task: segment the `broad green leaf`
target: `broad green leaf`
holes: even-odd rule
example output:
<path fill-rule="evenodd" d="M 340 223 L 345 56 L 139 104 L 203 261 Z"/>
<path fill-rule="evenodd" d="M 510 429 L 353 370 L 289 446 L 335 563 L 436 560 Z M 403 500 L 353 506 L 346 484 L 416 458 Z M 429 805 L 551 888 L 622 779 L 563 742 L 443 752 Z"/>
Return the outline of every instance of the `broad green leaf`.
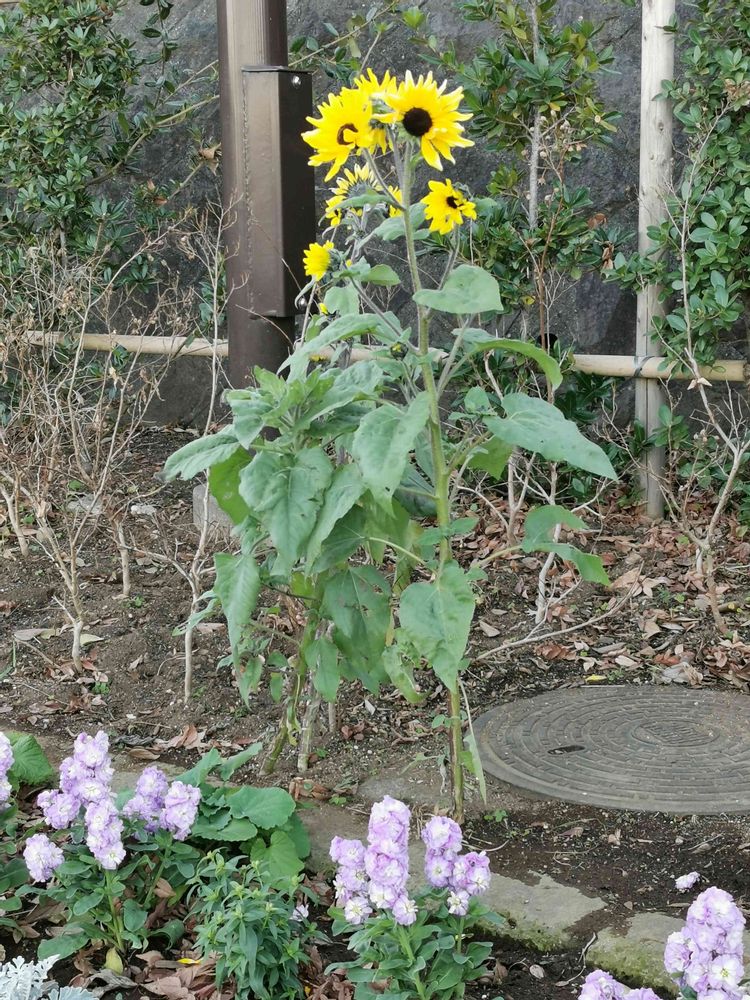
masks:
<path fill-rule="evenodd" d="M 304 866 L 299 856 L 295 845 L 291 837 L 284 830 L 276 830 L 271 836 L 268 846 L 258 838 L 249 852 L 252 860 L 260 865 L 272 880 L 284 880 L 295 876 L 301 872 Z"/>
<path fill-rule="evenodd" d="M 583 436 L 574 422 L 565 418 L 558 408 L 542 399 L 519 393 L 514 393 L 503 396 L 502 405 L 506 413 L 506 418 L 487 416 L 483 418 L 488 430 L 504 442 L 540 454 L 549 461 L 566 463 L 607 478 L 616 479 L 616 474 L 607 455 L 600 447 Z"/>
<path fill-rule="evenodd" d="M 552 541 L 555 527 L 559 524 L 579 531 L 587 529 L 587 525 L 576 514 L 559 505 L 548 505 L 532 509 L 526 517 L 524 529 L 525 535 L 524 544 L 528 543 L 532 547 L 539 542 Z"/>
<path fill-rule="evenodd" d="M 575 565 L 582 577 L 586 581 L 608 586 L 610 581 L 600 557 L 596 555 L 583 552 L 571 544 L 558 542 L 539 542 L 532 548 L 526 549 L 525 545 L 521 546 L 526 551 L 550 552 Z"/>
<path fill-rule="evenodd" d="M 415 687 L 411 667 L 405 660 L 400 649 L 396 643 L 385 648 L 383 658 L 383 666 L 391 682 L 408 702 L 412 704 L 419 704 L 424 700 L 424 696 Z"/>
<path fill-rule="evenodd" d="M 365 541 L 365 526 L 366 516 L 364 510 L 359 507 L 354 507 L 337 522 L 323 543 L 320 554 L 310 569 L 311 574 L 320 574 L 348 559 Z"/>
<path fill-rule="evenodd" d="M 562 381 L 562 375 L 559 365 L 554 358 L 536 344 L 520 340 L 504 338 L 496 339 L 482 329 L 469 329 L 464 332 L 466 346 L 464 356 L 469 357 L 477 353 L 485 353 L 497 351 L 503 351 L 523 356 L 535 362 L 544 373 L 553 387 L 558 387 Z"/>
<path fill-rule="evenodd" d="M 453 270 L 441 289 L 424 289 L 414 294 L 413 299 L 419 305 L 456 315 L 473 315 L 486 312 L 498 312 L 503 309 L 497 280 L 483 268 L 463 263 Z"/>
<path fill-rule="evenodd" d="M 260 453 L 242 470 L 240 487 L 242 495 L 255 516 L 259 517 L 271 537 L 277 552 L 273 570 L 275 576 L 286 577 L 300 558 L 316 524 L 316 516 L 321 506 L 322 496 L 333 476 L 333 465 L 321 447 L 302 449 L 295 455 L 279 456 L 269 452 Z"/>
<path fill-rule="evenodd" d="M 335 286 L 331 288 L 325 293 L 324 304 L 330 314 L 355 314 L 360 311 L 359 292 L 351 285 Z"/>
<path fill-rule="evenodd" d="M 232 842 L 240 842 L 252 840 L 257 835 L 258 829 L 256 825 L 251 820 L 244 818 L 239 819 L 234 818 L 219 830 L 214 832 L 212 839 L 217 841 Z"/>
<path fill-rule="evenodd" d="M 224 781 L 228 781 L 236 771 L 251 759 L 259 754 L 264 746 L 261 742 L 255 742 L 245 749 L 235 754 L 222 763 L 217 772 L 219 777 Z"/>
<path fill-rule="evenodd" d="M 341 677 L 338 662 L 339 652 L 337 647 L 325 636 L 321 636 L 308 643 L 304 650 L 304 657 L 315 687 L 326 702 L 334 703 Z"/>
<path fill-rule="evenodd" d="M 325 495 L 312 533 L 307 546 L 306 561 L 311 566 L 319 556 L 324 542 L 330 535 L 335 525 L 355 504 L 366 488 L 357 466 L 351 463 L 337 467 Z"/>
<path fill-rule="evenodd" d="M 185 784 L 193 785 L 197 787 L 203 783 L 207 777 L 215 768 L 223 763 L 223 759 L 216 748 L 211 748 L 191 769 L 181 774 L 178 779 Z"/>
<path fill-rule="evenodd" d="M 413 583 L 402 592 L 399 610 L 401 632 L 414 648 L 429 664 L 446 687 L 454 689 L 462 658 L 465 653 L 475 606 L 475 597 L 469 580 L 457 562 L 452 561 L 445 564 L 435 581 Z"/>
<path fill-rule="evenodd" d="M 74 955 L 89 943 L 90 939 L 88 934 L 77 927 L 68 925 L 63 934 L 41 940 L 37 950 L 37 960 L 39 961 L 56 956 L 61 959 Z"/>
<path fill-rule="evenodd" d="M 228 425 L 215 434 L 202 437 L 188 443 L 168 458 L 162 473 L 165 479 L 170 480 L 178 476 L 188 480 L 208 468 L 231 457 L 239 446 L 232 427 Z"/>
<path fill-rule="evenodd" d="M 230 457 L 211 466 L 208 475 L 209 490 L 219 506 L 232 520 L 237 525 L 242 523 L 250 514 L 250 510 L 240 495 L 239 490 L 240 474 L 242 470 L 251 460 L 251 455 L 242 448 L 238 448 Z"/>
<path fill-rule="evenodd" d="M 405 235 L 405 229 L 403 213 L 384 220 L 373 232 L 372 235 L 387 242 L 392 242 Z M 415 231 L 414 236 L 418 239 L 423 239 L 429 235 L 429 230 L 420 230 L 419 227 L 423 225 L 425 221 L 424 205 L 419 202 L 410 207 L 410 218 Z"/>
<path fill-rule="evenodd" d="M 489 441 L 479 444 L 472 450 L 468 464 L 468 469 L 483 471 L 489 473 L 494 479 L 499 480 L 505 471 L 508 461 L 513 453 L 514 446 L 506 443 L 499 438 L 493 436 Z"/>
<path fill-rule="evenodd" d="M 9 777 L 14 785 L 40 786 L 52 783 L 55 778 L 55 772 L 36 738 L 28 734 L 21 734 L 14 732 L 5 732 L 13 748 L 13 764 L 9 772 Z"/>
<path fill-rule="evenodd" d="M 301 343 L 280 368 L 289 368 L 289 379 L 293 381 L 304 377 L 311 358 L 323 349 L 339 341 L 343 341 L 356 337 L 383 332 L 384 323 L 377 314 L 346 314 L 338 317 L 326 326 L 323 331 L 311 340 Z"/>
<path fill-rule="evenodd" d="M 237 819 L 248 819 L 261 829 L 269 829 L 283 825 L 294 812 L 295 802 L 288 792 L 278 788 L 258 788 L 243 786 L 235 792 L 230 793 L 227 800 L 233 817 Z"/>
<path fill-rule="evenodd" d="M 122 907 L 123 921 L 125 928 L 132 933 L 138 933 L 144 930 L 145 922 L 148 916 L 148 912 L 138 904 L 135 899 L 127 898 L 124 902 Z"/>
<path fill-rule="evenodd" d="M 423 392 L 414 398 L 406 409 L 384 402 L 368 413 L 363 419 L 353 438 L 351 451 L 365 482 L 375 499 L 386 506 L 390 506 L 393 495 L 400 484 L 411 452 L 420 433 L 426 424 L 429 413 L 429 397 Z"/>
<path fill-rule="evenodd" d="M 352 268 L 347 269 L 347 275 L 361 282 L 384 286 L 397 285 L 402 284 L 402 280 L 390 266 L 383 264 L 371 266 L 364 264 L 361 265 L 356 265 Z"/>
<path fill-rule="evenodd" d="M 526 552 L 551 552 L 574 564 L 585 581 L 609 585 L 609 580 L 600 557 L 583 552 L 571 544 L 554 541 L 554 529 L 559 524 L 577 530 L 586 530 L 586 524 L 574 513 L 558 505 L 550 505 L 530 510 L 525 523 L 525 534 L 522 544 L 522 550 Z"/>
<path fill-rule="evenodd" d="M 344 655 L 342 670 L 347 677 L 356 676 L 370 691 L 375 691 L 383 676 L 382 659 L 387 634 L 391 624 L 390 603 L 390 588 L 387 580 L 373 565 L 348 565 L 326 581 L 320 613 L 335 624 L 333 639 Z"/>
<path fill-rule="evenodd" d="M 216 553 L 214 558 L 216 573 L 214 592 L 221 602 L 223 612 L 227 621 L 230 645 L 235 666 L 240 664 L 240 646 L 243 632 L 249 623 L 255 608 L 260 590 L 260 576 L 258 567 L 253 557 L 248 554 Z"/>
<path fill-rule="evenodd" d="M 271 403 L 260 394 L 259 390 L 231 390 L 225 394 L 225 398 L 232 410 L 233 418 L 233 431 L 238 441 L 244 448 L 249 449 L 260 435 L 265 425 L 266 417 L 273 408 Z"/>
<path fill-rule="evenodd" d="M 362 361 L 354 363 L 342 371 L 325 394 L 318 400 L 305 407 L 304 414 L 295 421 L 295 431 L 304 430 L 322 417 L 355 401 L 374 398 L 377 389 L 384 379 L 384 372 L 380 365 L 373 361 Z"/>

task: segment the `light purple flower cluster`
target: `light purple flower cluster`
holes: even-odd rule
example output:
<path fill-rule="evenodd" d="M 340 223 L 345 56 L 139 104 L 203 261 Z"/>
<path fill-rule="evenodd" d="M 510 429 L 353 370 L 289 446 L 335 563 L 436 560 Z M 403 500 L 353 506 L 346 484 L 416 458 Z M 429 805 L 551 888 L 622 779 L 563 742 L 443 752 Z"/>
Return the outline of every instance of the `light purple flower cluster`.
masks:
<path fill-rule="evenodd" d="M 741 1000 L 748 995 L 739 987 L 744 975 L 743 954 L 743 931 L 745 920 L 730 894 L 713 886 L 700 894 L 689 908 L 685 928 L 668 936 L 663 960 L 666 970 L 676 978 L 681 988 L 688 988 L 696 993 L 698 1000 Z M 578 1000 L 660 1000 L 651 989 L 628 990 L 607 973 L 598 970 L 587 975 Z"/>
<path fill-rule="evenodd" d="M 346 920 L 355 925 L 363 923 L 372 912 L 373 907 L 390 910 L 397 923 L 407 927 L 417 920 L 417 907 L 406 891 L 408 876 L 408 847 L 410 811 L 407 805 L 387 795 L 382 801 L 373 805 L 368 828 L 368 847 L 358 840 L 348 840 L 338 837 L 333 839 L 329 855 L 339 866 L 334 884 L 337 894 L 337 903 L 343 907 Z"/>
<path fill-rule="evenodd" d="M 664 959 L 666 970 L 678 979 L 680 985 L 689 987 L 697 993 L 699 1000 L 739 1000 L 743 993 L 738 988 L 744 975 L 743 952 L 743 931 L 745 920 L 730 894 L 714 886 L 699 894 L 688 910 L 686 924 L 682 931 L 671 934 L 667 940 Z"/>
<path fill-rule="evenodd" d="M 2 733 L 0 733 L 0 808 L 4 807 L 10 799 L 12 792 L 12 787 L 8 777 L 8 773 L 13 765 L 14 761 L 13 748 L 8 738 Z"/>
<path fill-rule="evenodd" d="M 158 767 L 152 766 L 144 769 L 137 783 L 133 797 L 126 803 L 123 809 L 123 815 L 128 818 L 142 820 L 148 832 L 153 832 L 159 828 L 159 820 L 163 810 L 169 786 L 166 776 Z"/>
<path fill-rule="evenodd" d="M 109 751 L 109 741 L 106 732 L 100 731 L 93 737 L 82 732 L 75 738 L 73 754 L 60 764 L 60 785 L 58 790 L 42 792 L 37 799 L 47 823 L 55 830 L 67 829 L 76 821 L 83 809 L 86 831 L 86 842 L 93 855 L 105 870 L 115 870 L 126 856 L 122 840 L 123 824 L 117 811 L 111 787 L 113 772 Z"/>
<path fill-rule="evenodd" d="M 56 845 L 44 834 L 35 834 L 29 838 L 26 843 L 23 856 L 30 876 L 33 882 L 48 882 L 57 868 L 63 861 L 63 854 L 60 848 Z"/>
<path fill-rule="evenodd" d="M 675 880 L 675 887 L 677 890 L 682 892 L 687 891 L 693 887 L 700 879 L 700 874 L 694 871 L 685 875 L 677 877 Z"/>
<path fill-rule="evenodd" d="M 200 801 L 201 793 L 199 788 L 179 781 L 173 781 L 169 787 L 164 800 L 164 804 L 159 817 L 159 826 L 171 833 L 176 840 L 186 840 L 195 821 Z"/>
<path fill-rule="evenodd" d="M 105 870 L 115 870 L 125 858 L 123 818 L 143 821 L 146 830 L 151 833 L 160 828 L 171 832 L 177 841 L 186 839 L 195 820 L 200 800 L 200 789 L 175 780 L 170 786 L 165 775 L 156 767 L 146 768 L 138 781 L 134 795 L 124 808 L 121 816 L 117 809 L 111 786 L 113 774 L 107 734 L 101 730 L 93 737 L 82 733 L 75 740 L 73 754 L 62 762 L 60 769 L 60 787 L 55 790 L 42 792 L 37 799 L 49 826 L 57 830 L 68 829 L 83 813 L 87 847 Z M 24 854 L 29 869 L 39 873 L 55 870 L 44 860 L 52 849 L 55 858 L 59 849 L 45 837 L 45 848 L 37 838 L 29 838 Z"/>
<path fill-rule="evenodd" d="M 449 912 L 458 916 L 465 916 L 468 911 L 471 897 L 487 891 L 490 881 L 489 860 L 485 852 L 471 852 L 460 854 L 462 846 L 462 834 L 460 826 L 448 817 L 435 816 L 424 826 L 422 833 L 422 839 L 426 846 L 425 875 L 429 884 L 437 888 L 446 888 L 450 890 L 447 901 Z"/>

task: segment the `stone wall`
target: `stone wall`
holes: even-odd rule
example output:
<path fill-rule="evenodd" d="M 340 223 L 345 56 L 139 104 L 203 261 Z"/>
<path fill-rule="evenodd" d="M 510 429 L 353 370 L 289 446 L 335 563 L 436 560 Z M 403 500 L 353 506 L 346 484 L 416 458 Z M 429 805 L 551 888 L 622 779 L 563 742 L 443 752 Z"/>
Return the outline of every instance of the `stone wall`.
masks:
<path fill-rule="evenodd" d="M 613 45 L 615 57 L 614 71 L 601 76 L 601 89 L 607 104 L 620 112 L 623 119 L 610 147 L 591 149 L 573 181 L 590 187 L 595 210 L 629 230 L 635 230 L 637 217 L 639 84 L 640 52 L 640 10 L 615 0 L 561 0 L 558 15 L 568 23 L 582 17 L 603 24 L 601 43 Z M 584 352 L 630 353 L 634 352 L 635 298 L 593 275 L 585 277 L 557 304 L 554 328 L 559 338 Z M 216 58 L 215 0 L 178 0 L 171 18 L 171 31 L 180 45 L 176 58 L 181 68 L 195 70 Z M 354 12 L 366 12 L 372 0 L 288 0 L 290 38 L 302 33 L 322 36 L 321 22 L 341 24 Z M 469 24 L 460 17 L 456 0 L 426 0 L 432 29 L 439 39 L 454 40 L 461 56 L 469 56 L 487 28 L 481 24 Z M 414 64 L 405 36 L 389 34 L 374 58 L 377 68 L 389 67 L 402 72 Z M 461 176 L 479 193 L 492 165 L 488 157 L 477 150 L 461 151 Z M 187 392 L 196 401 L 196 376 L 200 363 L 175 365 L 173 377 L 178 384 L 166 390 L 166 398 L 185 400 Z M 161 144 L 153 170 L 168 172 L 186 155 L 184 141 L 178 132 Z M 205 122 L 208 130 L 218 136 L 218 106 L 206 111 Z M 142 18 L 137 0 L 131 0 L 133 17 Z M 168 406 L 163 416 L 180 416 Z"/>

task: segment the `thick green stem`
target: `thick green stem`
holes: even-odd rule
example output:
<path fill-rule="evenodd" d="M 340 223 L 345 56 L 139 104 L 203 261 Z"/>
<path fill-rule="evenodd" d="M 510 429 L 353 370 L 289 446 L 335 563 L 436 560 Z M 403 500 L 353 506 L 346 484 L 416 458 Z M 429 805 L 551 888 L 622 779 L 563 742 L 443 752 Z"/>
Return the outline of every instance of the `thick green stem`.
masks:
<path fill-rule="evenodd" d="M 121 915 L 117 910 L 115 903 L 115 898 L 112 885 L 112 874 L 110 870 L 105 870 L 105 888 L 112 920 L 111 925 L 111 939 L 114 943 L 116 949 L 121 956 L 124 954 L 123 931 L 124 929 Z"/>
<path fill-rule="evenodd" d="M 417 326 L 418 334 L 417 355 L 422 373 L 424 387 L 429 399 L 429 427 L 438 525 L 442 532 L 439 549 L 438 579 L 447 561 L 451 560 L 450 520 L 450 472 L 445 453 L 438 391 L 429 354 L 430 342 L 430 310 L 422 305 L 417 305 Z M 460 692 L 457 679 L 452 688 L 448 688 L 449 698 L 449 734 L 451 776 L 452 812 L 458 823 L 464 819 L 464 776 L 462 760 L 463 745 Z M 413 227 L 410 213 L 411 203 L 412 162 L 411 149 L 407 148 L 403 172 L 402 190 L 404 205 L 404 220 L 407 256 L 415 294 L 422 288 L 416 252 Z"/>

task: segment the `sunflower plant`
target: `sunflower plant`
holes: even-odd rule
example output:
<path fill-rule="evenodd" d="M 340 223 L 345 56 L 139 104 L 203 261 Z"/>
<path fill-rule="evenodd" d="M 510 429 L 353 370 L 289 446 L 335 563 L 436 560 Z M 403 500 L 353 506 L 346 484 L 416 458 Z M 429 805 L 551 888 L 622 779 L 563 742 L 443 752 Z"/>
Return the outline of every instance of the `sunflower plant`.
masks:
<path fill-rule="evenodd" d="M 613 478 L 609 459 L 549 402 L 516 391 L 495 398 L 465 378 L 476 358 L 497 351 L 540 369 L 554 386 L 562 379 L 557 363 L 537 345 L 496 337 L 495 320 L 504 310 L 497 281 L 490 273 L 458 258 L 459 232 L 474 224 L 475 206 L 468 191 L 442 171 L 468 145 L 461 89 L 450 90 L 431 75 L 376 78 L 371 72 L 322 102 L 304 137 L 312 149 L 311 161 L 336 182 L 325 209 L 325 231 L 304 257 L 310 282 L 302 293 L 306 311 L 299 343 L 278 374 L 256 369 L 254 387 L 227 392 L 233 421 L 216 434 L 190 443 L 168 459 L 166 474 L 188 477 L 208 468 L 211 491 L 235 522 L 242 551 L 216 556 L 216 581 L 209 608 L 219 601 L 227 619 L 235 666 L 246 690 L 260 682 L 263 663 L 248 654 L 253 634 L 253 617 L 262 585 L 285 591 L 305 602 L 306 621 L 289 662 L 291 682 L 284 724 L 284 735 L 294 738 L 304 691 L 308 692 L 307 722 L 313 721 L 317 697 L 333 702 L 341 679 L 358 679 L 369 691 L 391 682 L 412 702 L 423 697 L 414 671 L 427 668 L 447 691 L 453 808 L 456 818 L 463 815 L 465 768 L 481 774 L 461 682 L 477 594 L 485 575 L 481 563 L 467 567 L 456 557 L 455 540 L 472 531 L 476 519 L 461 515 L 455 497 L 466 469 L 492 469 L 498 476 L 515 447 Z M 556 526 L 585 527 L 570 511 L 552 505 L 529 512 L 522 549 L 557 553 L 575 561 L 586 579 L 606 581 L 599 559 L 553 539 Z M 373 258 L 373 247 L 400 245 L 401 272 Z M 448 256 L 431 254 L 436 235 L 453 242 Z M 397 313 L 390 299 L 407 291 L 410 303 Z"/>

